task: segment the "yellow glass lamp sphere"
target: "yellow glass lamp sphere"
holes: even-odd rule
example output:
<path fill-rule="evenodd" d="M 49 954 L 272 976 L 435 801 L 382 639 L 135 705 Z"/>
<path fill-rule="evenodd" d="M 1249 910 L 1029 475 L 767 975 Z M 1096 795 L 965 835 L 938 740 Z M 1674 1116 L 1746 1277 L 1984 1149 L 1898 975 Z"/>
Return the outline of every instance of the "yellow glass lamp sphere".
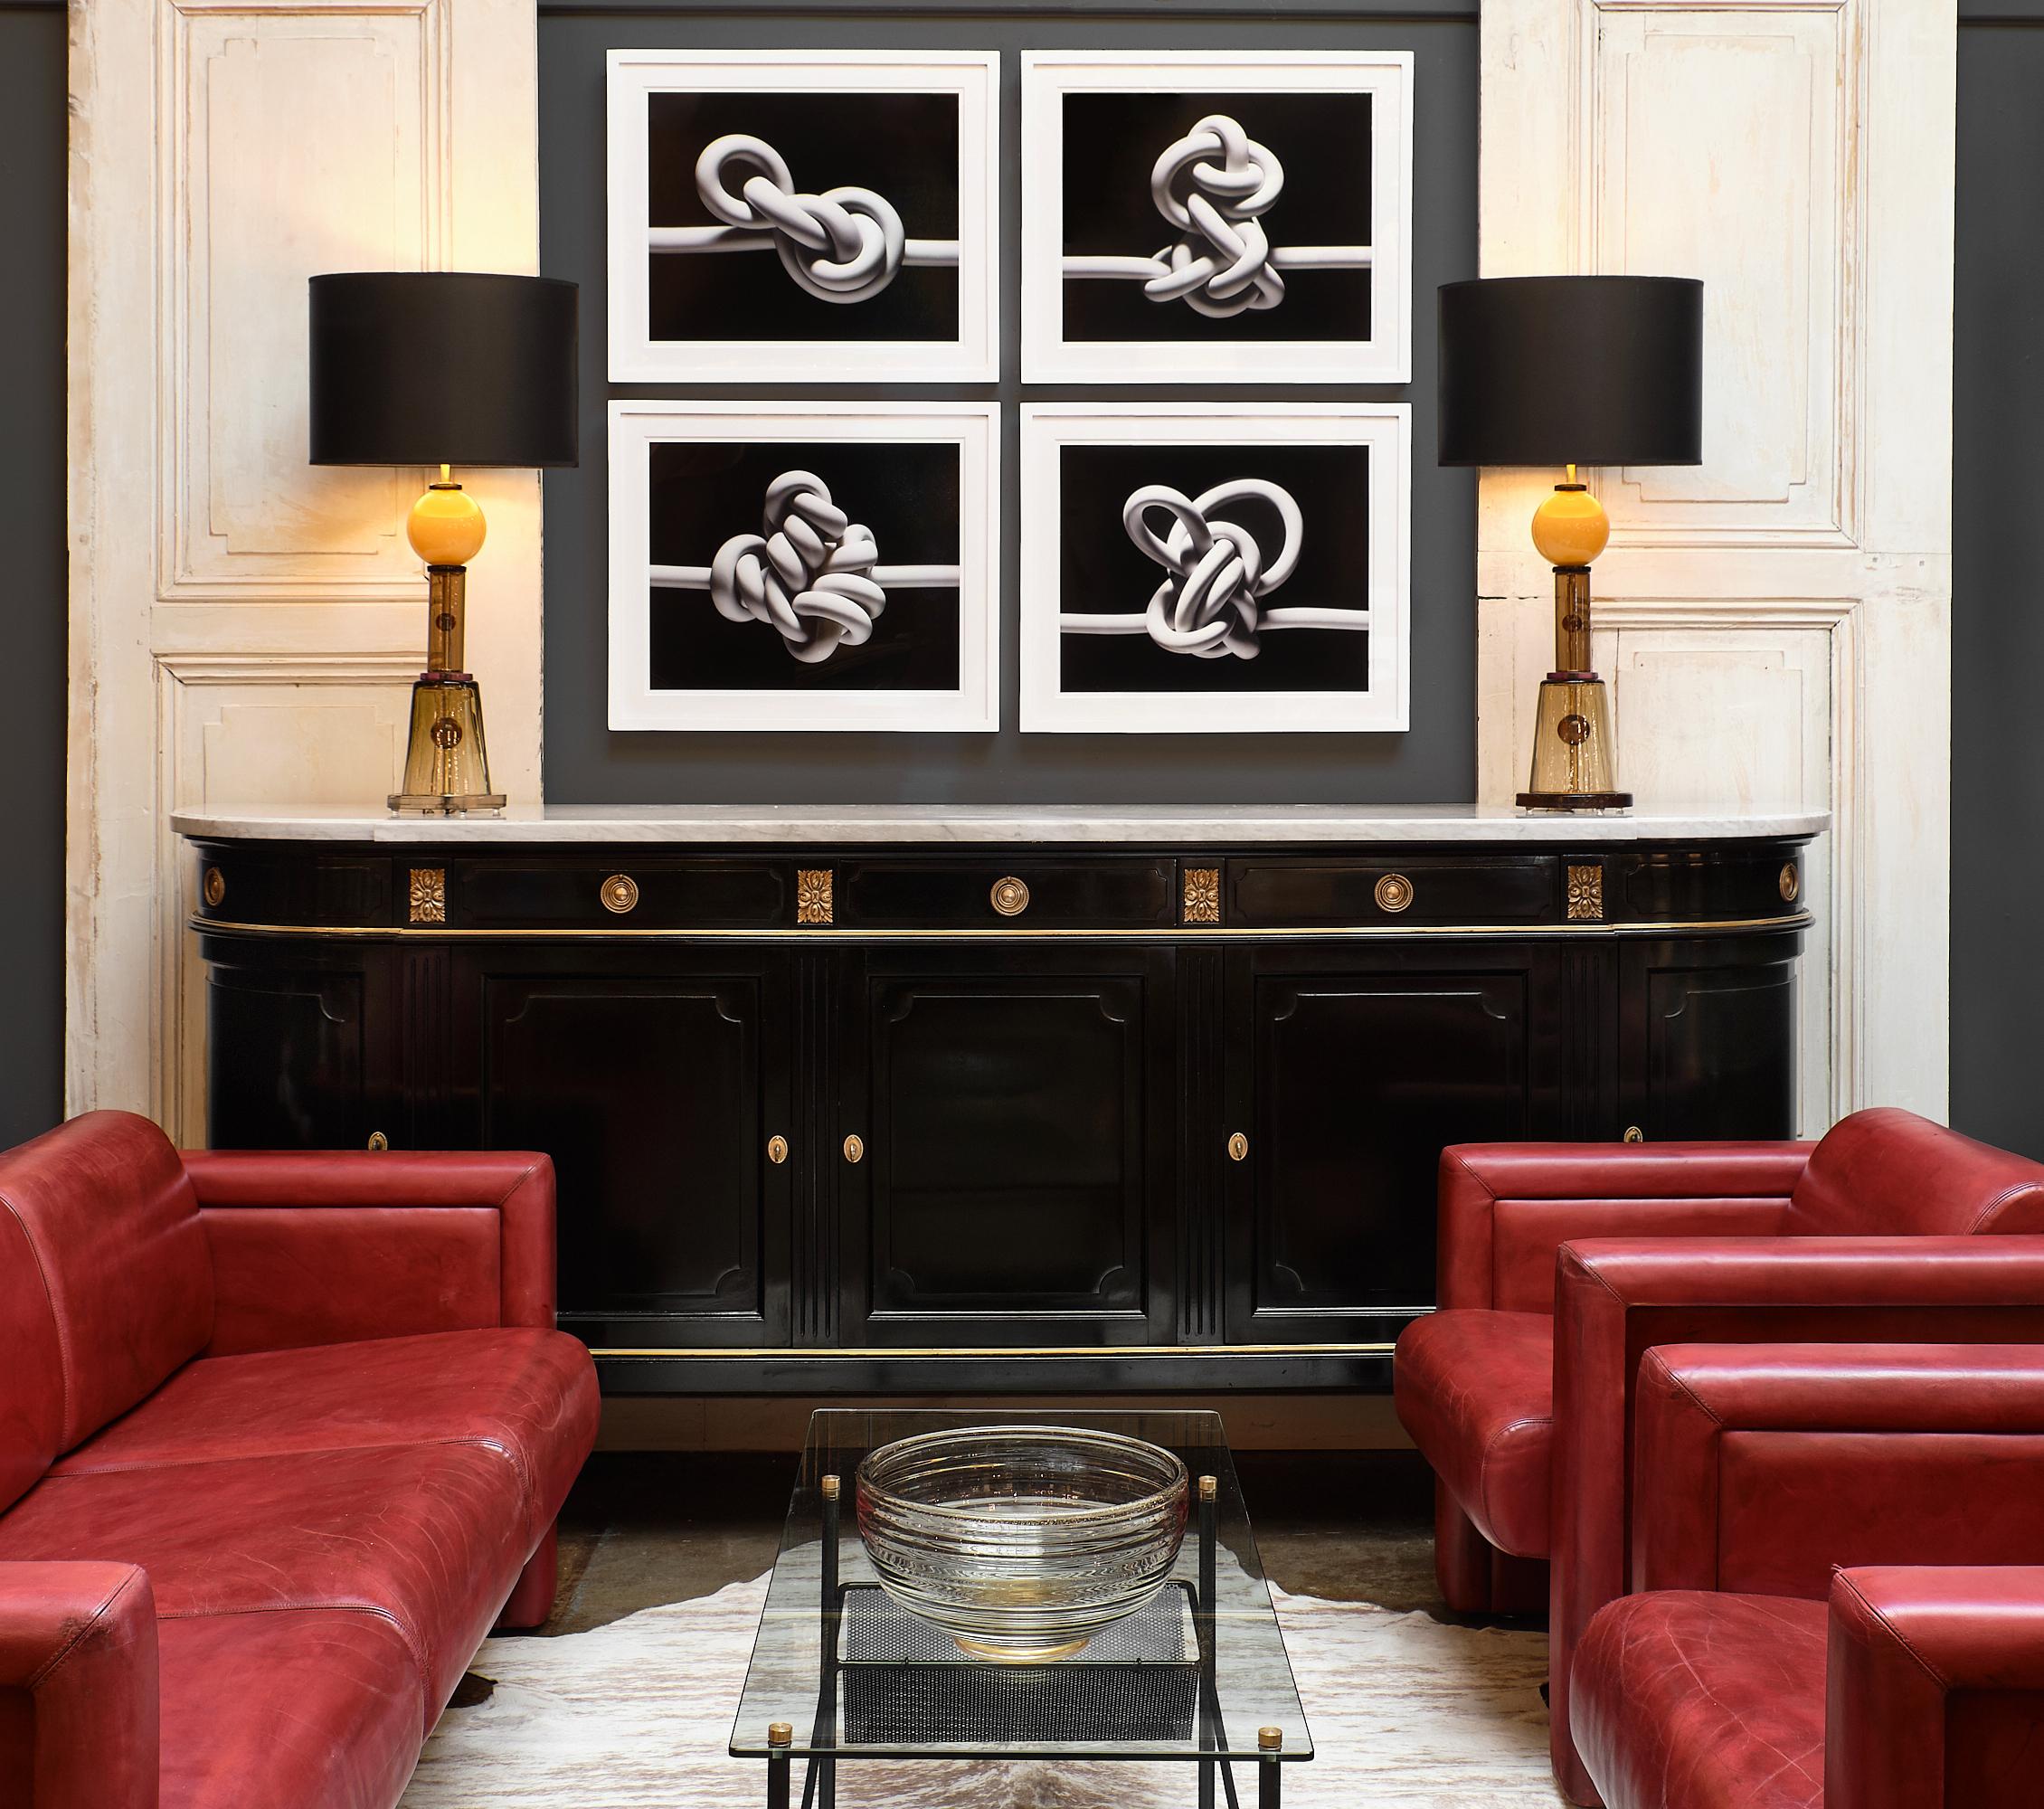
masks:
<path fill-rule="evenodd" d="M 1556 567 L 1587 567 L 1604 549 L 1609 537 L 1610 523 L 1601 505 L 1582 485 L 1572 482 L 1558 486 L 1537 511 L 1532 523 L 1532 538 L 1541 555 Z"/>
<path fill-rule="evenodd" d="M 414 551 L 428 566 L 464 566 L 471 561 L 485 543 L 487 523 L 479 505 L 448 476 L 448 467 L 442 466 L 442 478 L 419 497 L 408 516 L 408 537 Z"/>

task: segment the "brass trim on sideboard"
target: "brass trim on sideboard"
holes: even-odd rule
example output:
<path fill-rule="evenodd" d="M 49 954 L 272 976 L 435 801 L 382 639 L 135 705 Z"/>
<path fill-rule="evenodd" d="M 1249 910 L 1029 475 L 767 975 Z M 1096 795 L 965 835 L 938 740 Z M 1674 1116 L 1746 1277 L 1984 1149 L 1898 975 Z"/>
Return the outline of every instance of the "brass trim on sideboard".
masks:
<path fill-rule="evenodd" d="M 837 1359 L 864 1360 L 890 1358 L 979 1359 L 1005 1357 L 1093 1359 L 1309 1355 L 1391 1355 L 1395 1340 L 1364 1342 L 1173 1345 L 1152 1344 L 1064 1347 L 989 1346 L 902 1347 L 880 1345 L 862 1347 L 589 1347 L 592 1358 Z"/>
<path fill-rule="evenodd" d="M 1812 927 L 1815 920 L 1808 910 L 1772 916 L 1722 919 L 1595 923 L 1560 922 L 1507 924 L 1439 924 L 1404 923 L 1386 924 L 1205 928 L 1188 934 L 1176 923 L 1131 928 L 993 927 L 924 928 L 741 928 L 594 927 L 468 928 L 251 923 L 191 915 L 187 926 L 199 933 L 254 936 L 384 940 L 543 942 L 589 939 L 695 942 L 720 940 L 826 942 L 837 943 L 954 940 L 993 942 L 1029 939 L 1096 941 L 1142 939 L 1174 942 L 1288 939 L 1408 938 L 1431 936 L 1522 938 L 1551 936 L 1626 937 Z"/>

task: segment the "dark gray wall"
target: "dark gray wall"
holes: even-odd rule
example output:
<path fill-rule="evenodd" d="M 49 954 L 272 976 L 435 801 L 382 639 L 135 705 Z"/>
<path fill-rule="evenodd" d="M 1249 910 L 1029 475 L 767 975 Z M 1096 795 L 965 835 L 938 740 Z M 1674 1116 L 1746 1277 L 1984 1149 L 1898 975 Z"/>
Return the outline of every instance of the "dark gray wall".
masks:
<path fill-rule="evenodd" d="M 6 790 L 11 857 L 0 895 L 0 1148 L 46 1129 L 62 1115 L 66 661 L 64 369 L 66 93 L 66 23 L 62 5 L 0 7 L 0 242 L 8 247 L 8 271 L 0 283 L 0 543 L 8 554 L 0 589 L 0 668 L 7 677 L 7 706 L 0 714 L 0 779 Z"/>
<path fill-rule="evenodd" d="M 1952 1121 L 1969 1133 L 2044 1158 L 2044 566 L 2037 527 L 2044 505 L 2044 13 L 1973 1 L 1963 15 L 1959 40 L 1955 301 L 1954 689 L 1952 881 Z"/>
<path fill-rule="evenodd" d="M 1052 9 L 994 4 L 780 6 L 584 5 L 556 0 L 540 16 L 541 267 L 582 284 L 582 465 L 546 478 L 544 784 L 553 801 L 1440 801 L 1474 794 L 1474 476 L 1434 464 L 1434 288 L 1476 272 L 1477 29 L 1474 5 L 1430 0 L 1374 9 L 1301 0 L 1272 10 L 1196 5 L 1140 11 L 1077 0 Z M 1415 346 L 1412 385 L 1336 390 L 1229 385 L 1229 397 L 1361 395 L 1414 403 L 1412 731 L 1377 735 L 1023 736 L 1017 729 L 1017 543 L 1009 532 L 1003 563 L 1003 729 L 997 734 L 614 734 L 606 729 L 606 405 L 610 397 L 731 393 L 731 388 L 612 386 L 605 381 L 604 54 L 610 49 L 670 45 L 993 48 L 1004 51 L 1005 128 L 1009 153 L 1003 199 L 1007 270 L 1016 270 L 1021 173 L 1012 155 L 1018 50 L 1034 47 L 1409 49 L 1415 54 Z M 998 387 L 918 387 L 916 394 L 978 399 L 1197 395 L 1199 391 L 1020 386 L 1012 304 Z M 1005 420 L 1003 521 L 1017 520 L 1015 414 Z M 819 393 L 846 399 L 888 392 L 849 384 Z M 803 395 L 781 385 L 748 393 Z"/>

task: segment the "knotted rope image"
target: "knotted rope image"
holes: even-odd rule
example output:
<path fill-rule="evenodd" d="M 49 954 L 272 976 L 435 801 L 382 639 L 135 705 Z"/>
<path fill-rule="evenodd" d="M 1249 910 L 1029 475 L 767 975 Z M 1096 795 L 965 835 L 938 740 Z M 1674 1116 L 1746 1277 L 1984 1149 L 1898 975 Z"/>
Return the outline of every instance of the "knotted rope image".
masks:
<path fill-rule="evenodd" d="M 793 658 L 809 665 L 825 661 L 842 646 L 856 647 L 868 640 L 887 601 L 886 588 L 956 587 L 961 581 L 957 565 L 880 565 L 875 536 L 835 503 L 826 483 L 810 471 L 782 472 L 767 487 L 762 533 L 741 533 L 724 540 L 709 566 L 650 565 L 649 582 L 655 588 L 706 590 L 718 613 L 733 622 L 762 621 L 775 628 Z"/>
<path fill-rule="evenodd" d="M 1304 540 L 1302 516 L 1295 498 L 1276 482 L 1243 477 L 1216 486 L 1192 498 L 1169 485 L 1147 485 L 1129 495 L 1122 510 L 1123 526 L 1132 544 L 1168 573 L 1141 613 L 1061 613 L 1061 632 L 1088 634 L 1147 634 L 1160 649 L 1200 658 L 1256 658 L 1262 631 L 1287 628 L 1367 629 L 1370 611 L 1302 607 L 1263 608 L 1263 600 L 1288 580 L 1296 567 Z M 1279 545 L 1270 557 L 1251 529 L 1217 513 L 1246 502 L 1261 502 L 1274 511 L 1282 529 Z M 1171 516 L 1168 531 L 1160 539 L 1150 519 L 1155 510 Z"/>
<path fill-rule="evenodd" d="M 653 253 L 732 252 L 772 248 L 789 274 L 807 293 L 824 300 L 848 304 L 866 300 L 885 290 L 904 265 L 956 267 L 960 255 L 958 242 L 908 238 L 898 212 L 884 196 L 866 187 L 838 186 L 819 194 L 798 193 L 788 165 L 771 144 L 750 134 L 727 134 L 712 140 L 700 153 L 694 171 L 698 196 L 722 225 L 649 228 L 648 249 Z M 740 182 L 737 194 L 729 186 L 733 176 Z"/>
<path fill-rule="evenodd" d="M 1278 158 L 1227 114 L 1206 116 L 1158 158 L 1150 177 L 1151 198 L 1159 213 L 1183 235 L 1150 257 L 1066 256 L 1061 267 L 1066 278 L 1140 279 L 1147 298 L 1161 303 L 1182 298 L 1197 312 L 1216 318 L 1277 308 L 1285 297 L 1283 270 L 1368 269 L 1373 258 L 1367 246 L 1273 246 L 1260 219 L 1280 197 L 1285 177 Z"/>

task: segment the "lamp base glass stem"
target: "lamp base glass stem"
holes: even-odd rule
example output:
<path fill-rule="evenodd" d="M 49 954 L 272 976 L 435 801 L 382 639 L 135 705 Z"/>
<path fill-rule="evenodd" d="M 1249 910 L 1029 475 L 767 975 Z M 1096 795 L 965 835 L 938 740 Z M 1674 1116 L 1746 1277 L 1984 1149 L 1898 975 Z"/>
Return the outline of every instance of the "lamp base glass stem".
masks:
<path fill-rule="evenodd" d="M 402 790 L 386 800 L 393 812 L 447 816 L 502 810 L 507 798 L 491 791 L 479 689 L 471 674 L 459 669 L 463 643 L 464 567 L 430 567 L 428 668 L 414 683 Z"/>
<path fill-rule="evenodd" d="M 1623 810 L 1632 807 L 1632 795 L 1616 789 L 1610 710 L 1604 684 L 1590 666 L 1589 575 L 1587 567 L 1557 567 L 1556 670 L 1548 672 L 1539 689 L 1532 762 L 1528 789 L 1516 796 L 1519 809 L 1562 811 Z"/>

